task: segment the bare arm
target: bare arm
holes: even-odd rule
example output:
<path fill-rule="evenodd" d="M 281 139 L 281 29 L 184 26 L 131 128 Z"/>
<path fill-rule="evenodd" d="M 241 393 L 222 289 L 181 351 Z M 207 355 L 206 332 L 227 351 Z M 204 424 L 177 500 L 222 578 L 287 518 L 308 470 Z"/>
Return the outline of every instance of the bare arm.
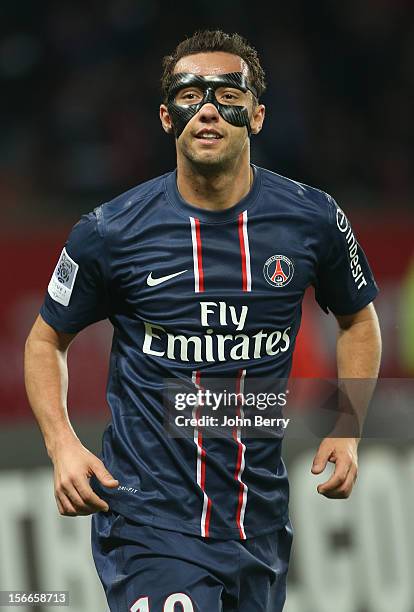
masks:
<path fill-rule="evenodd" d="M 381 356 L 381 338 L 378 320 L 373 303 L 353 315 L 337 316 L 339 327 L 337 343 L 337 366 L 339 379 L 366 379 L 373 382 L 378 376 Z M 323 472 L 328 462 L 335 462 L 335 470 L 329 480 L 318 487 L 318 492 L 328 497 L 335 498 L 344 498 L 349 497 L 357 476 L 357 449 L 360 437 L 347 438 L 343 437 L 331 437 L 324 439 L 320 445 L 312 466 L 312 473 L 317 474 Z M 356 409 L 360 430 L 364 421 L 366 410 L 375 385 L 368 383 L 352 389 L 352 382 L 349 387 L 349 394 L 355 393 L 359 396 L 352 406 Z"/>
<path fill-rule="evenodd" d="M 108 511 L 108 504 L 94 493 L 89 484 L 89 479 L 94 473 L 105 487 L 115 487 L 119 484 L 108 472 L 102 462 L 82 445 L 71 425 L 67 410 L 68 371 L 67 366 L 67 354 L 69 346 L 75 335 L 57 332 L 39 316 L 36 320 L 27 340 L 25 348 L 25 382 L 28 399 L 43 435 L 48 454 L 54 464 L 55 496 L 60 513 L 69 516 L 84 515 L 100 510 Z"/>
<path fill-rule="evenodd" d="M 70 423 L 67 411 L 67 396 L 68 384 L 67 353 L 69 346 L 75 335 L 58 333 L 39 316 L 36 321 L 28 337 L 25 348 L 25 379 L 26 389 L 29 401 L 43 435 L 48 454 L 52 455 L 58 442 L 66 438 L 76 438 L 76 435 Z"/>
<path fill-rule="evenodd" d="M 338 378 L 377 378 L 380 366 L 381 352 L 381 337 L 378 319 L 373 303 L 353 315 L 336 316 L 340 328 L 339 331 L 337 345 L 337 354 Z"/>

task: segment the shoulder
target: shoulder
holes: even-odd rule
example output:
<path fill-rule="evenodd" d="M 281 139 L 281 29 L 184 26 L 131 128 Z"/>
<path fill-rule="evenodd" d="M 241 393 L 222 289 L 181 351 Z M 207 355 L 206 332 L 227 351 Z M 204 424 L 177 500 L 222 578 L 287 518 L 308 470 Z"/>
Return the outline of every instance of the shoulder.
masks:
<path fill-rule="evenodd" d="M 316 221 L 325 222 L 329 224 L 335 219 L 337 210 L 341 210 L 332 196 L 323 190 L 300 181 L 289 178 L 264 168 L 258 168 L 262 176 L 262 183 L 265 191 L 288 200 L 290 208 L 294 208 L 299 213 L 311 215 Z"/>
<path fill-rule="evenodd" d="M 170 172 L 140 184 L 119 195 L 95 208 L 87 217 L 94 219 L 99 233 L 103 236 L 115 233 L 121 229 L 123 225 L 127 224 L 141 214 L 147 205 L 151 203 L 154 199 L 163 195 L 165 187 L 165 179 L 171 174 Z"/>

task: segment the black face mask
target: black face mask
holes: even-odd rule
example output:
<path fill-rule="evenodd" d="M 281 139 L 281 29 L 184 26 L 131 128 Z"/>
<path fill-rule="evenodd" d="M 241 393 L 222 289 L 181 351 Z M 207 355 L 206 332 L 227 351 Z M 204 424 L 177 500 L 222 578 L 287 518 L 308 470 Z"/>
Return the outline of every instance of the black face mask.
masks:
<path fill-rule="evenodd" d="M 240 72 L 234 72 L 206 77 L 190 73 L 178 73 L 173 75 L 167 98 L 167 108 L 172 120 L 176 138 L 178 139 L 188 123 L 201 108 L 205 104 L 210 103 L 214 105 L 223 119 L 229 123 L 237 127 L 246 127 L 250 137 L 251 129 L 247 108 L 244 106 L 222 104 L 218 102 L 215 93 L 218 88 L 223 87 L 229 87 L 238 89 L 245 93 L 249 90 L 257 99 L 257 93 L 252 87 L 247 84 L 247 80 L 244 74 Z M 175 103 L 175 98 L 178 91 L 189 87 L 193 87 L 203 90 L 204 94 L 203 98 L 198 104 L 182 105 Z"/>

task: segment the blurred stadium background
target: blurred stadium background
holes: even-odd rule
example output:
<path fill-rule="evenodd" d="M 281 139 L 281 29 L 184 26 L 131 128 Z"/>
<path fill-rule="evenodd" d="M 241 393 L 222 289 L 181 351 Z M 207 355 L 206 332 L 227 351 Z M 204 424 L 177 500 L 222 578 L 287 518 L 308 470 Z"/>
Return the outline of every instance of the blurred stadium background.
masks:
<path fill-rule="evenodd" d="M 0 7 L 0 265 L 0 589 L 70 590 L 72 612 L 98 612 L 107 610 L 89 553 L 89 518 L 62 519 L 54 506 L 51 467 L 25 398 L 22 379 L 22 349 L 66 235 L 80 215 L 128 188 L 174 167 L 174 142 L 163 134 L 158 118 L 160 61 L 182 37 L 207 26 L 242 33 L 258 48 L 268 77 L 267 116 L 264 132 L 253 140 L 253 159 L 257 164 L 330 192 L 347 213 L 368 256 L 382 291 L 376 302 L 384 340 L 383 377 L 414 377 L 414 127 L 412 108 L 414 89 L 414 4 L 409 0 L 299 1 L 263 3 L 209 0 L 168 2 L 149 0 L 31 2 L 3 0 Z M 326 501 L 315 493 L 316 482 L 309 472 L 315 444 L 288 440 L 285 449 L 292 485 L 292 517 L 296 533 L 286 612 L 414 612 L 413 443 L 385 439 L 361 443 L 360 476 L 353 498 L 344 502 Z M 97 453 L 108 416 L 104 393 L 111 329 L 99 323 L 79 336 L 70 353 L 70 413 L 83 443 Z M 305 302 L 304 320 L 293 371 L 299 376 L 329 376 L 335 373 L 335 321 L 318 310 L 311 291 Z"/>

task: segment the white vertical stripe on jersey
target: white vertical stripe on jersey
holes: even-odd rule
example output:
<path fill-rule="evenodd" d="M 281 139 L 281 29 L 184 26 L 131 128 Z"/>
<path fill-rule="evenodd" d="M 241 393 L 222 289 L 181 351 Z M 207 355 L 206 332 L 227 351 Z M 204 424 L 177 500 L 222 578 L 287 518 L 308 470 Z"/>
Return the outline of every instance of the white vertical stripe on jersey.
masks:
<path fill-rule="evenodd" d="M 195 288 L 195 292 L 198 293 L 200 288 L 199 277 L 198 251 L 197 244 L 197 238 L 196 223 L 194 218 L 190 216 L 191 230 L 192 240 L 193 260 L 194 274 Z"/>
<path fill-rule="evenodd" d="M 202 447 L 199 442 L 199 434 L 198 427 L 195 425 L 193 438 L 197 449 L 197 465 L 196 469 L 197 477 L 197 483 L 203 492 L 203 505 L 200 523 L 201 536 L 206 538 L 206 520 L 209 500 L 202 483 L 202 464 L 203 460 L 202 453 Z M 196 388 L 200 389 L 199 380 L 199 371 L 196 370 L 192 372 L 192 381 Z M 192 418 L 196 418 L 196 413 L 198 408 L 197 406 L 192 409 Z"/>
<path fill-rule="evenodd" d="M 246 448 L 245 444 L 241 440 L 241 431 L 239 426 L 237 429 L 237 441 L 241 446 L 242 450 L 241 463 L 239 471 L 237 477 L 239 481 L 243 488 L 242 504 L 240 511 L 240 519 L 239 526 L 241 534 L 243 539 L 246 539 L 246 536 L 244 528 L 244 520 L 247 501 L 247 497 L 248 489 L 247 485 L 242 481 L 242 475 L 244 470 L 245 464 L 245 452 Z M 239 381 L 239 388 L 238 392 L 244 395 L 244 381 L 246 373 L 246 369 L 243 369 Z M 242 408 L 240 408 L 240 414 L 241 418 L 244 418 L 244 412 Z"/>
<path fill-rule="evenodd" d="M 246 268 L 247 284 L 247 291 L 251 291 L 251 268 L 250 255 L 249 242 L 247 224 L 248 220 L 247 209 L 243 213 L 243 234 L 245 253 Z"/>

